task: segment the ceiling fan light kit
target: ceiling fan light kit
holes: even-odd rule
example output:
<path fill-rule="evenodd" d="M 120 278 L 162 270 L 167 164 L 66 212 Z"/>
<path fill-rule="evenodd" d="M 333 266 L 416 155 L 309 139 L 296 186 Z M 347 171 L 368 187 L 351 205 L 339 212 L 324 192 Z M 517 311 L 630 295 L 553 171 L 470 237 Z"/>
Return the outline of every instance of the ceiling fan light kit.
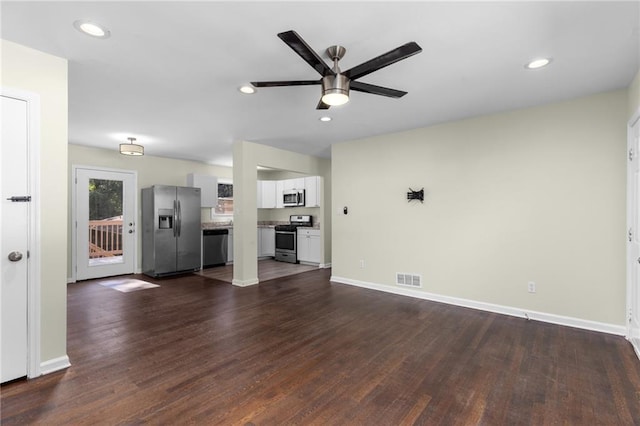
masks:
<path fill-rule="evenodd" d="M 421 52 L 421 48 L 416 42 L 410 42 L 343 72 L 339 69 L 338 62 L 347 51 L 344 47 L 337 45 L 328 47 L 326 52 L 333 62 L 333 68 L 329 67 L 323 59 L 294 31 L 290 30 L 277 35 L 285 43 L 322 76 L 319 80 L 275 81 L 250 82 L 254 87 L 272 87 L 314 85 L 321 85 L 321 98 L 316 108 L 320 110 L 347 103 L 349 99 L 349 94 L 351 90 L 394 98 L 403 97 L 407 92 L 361 82 L 355 80 L 387 66 Z"/>
<path fill-rule="evenodd" d="M 334 75 L 329 75 L 322 78 L 322 97 L 321 99 L 324 104 L 331 106 L 337 106 L 345 104 L 349 101 L 349 79 L 342 74 L 338 74 Z"/>
<path fill-rule="evenodd" d="M 144 148 L 142 145 L 134 144 L 137 138 L 128 137 L 129 143 L 123 143 L 119 145 L 119 149 L 120 153 L 124 155 L 135 156 L 140 156 L 144 155 Z"/>

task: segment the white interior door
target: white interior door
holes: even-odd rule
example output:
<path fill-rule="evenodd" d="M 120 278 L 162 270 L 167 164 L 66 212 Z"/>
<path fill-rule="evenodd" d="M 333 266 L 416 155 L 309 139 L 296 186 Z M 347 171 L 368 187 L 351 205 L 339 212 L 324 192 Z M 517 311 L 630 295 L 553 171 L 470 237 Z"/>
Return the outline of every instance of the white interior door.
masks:
<path fill-rule="evenodd" d="M 2 233 L 0 254 L 2 271 L 2 277 L 0 290 L 1 308 L 1 348 L 0 363 L 1 383 L 26 376 L 28 363 L 27 324 L 28 282 L 30 203 L 26 197 L 30 195 L 29 176 L 27 101 L 1 96 L 2 123 L 0 156 L 1 160 L 1 229 Z"/>
<path fill-rule="evenodd" d="M 629 161 L 627 185 L 628 193 L 628 239 L 629 243 L 628 252 L 628 290 L 627 294 L 629 313 L 629 338 L 640 358 L 640 206 L 640 120 L 636 120 L 630 129 L 628 137 Z"/>
<path fill-rule="evenodd" d="M 136 177 L 135 172 L 102 170 L 89 168 L 75 167 L 76 255 L 76 279 L 81 280 L 134 273 L 136 257 Z"/>

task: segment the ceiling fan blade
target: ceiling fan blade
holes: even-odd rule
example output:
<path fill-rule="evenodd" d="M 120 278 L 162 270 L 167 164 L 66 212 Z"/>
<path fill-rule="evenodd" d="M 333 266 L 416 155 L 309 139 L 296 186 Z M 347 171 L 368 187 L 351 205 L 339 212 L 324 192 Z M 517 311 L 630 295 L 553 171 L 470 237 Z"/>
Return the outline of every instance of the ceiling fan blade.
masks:
<path fill-rule="evenodd" d="M 421 52 L 422 50 L 418 44 L 414 42 L 410 42 L 370 60 L 365 62 L 342 73 L 352 80 L 359 78 L 399 61 L 407 58 Z"/>
<path fill-rule="evenodd" d="M 318 110 L 325 110 L 330 108 L 330 105 L 324 103 L 321 98 L 316 108 Z"/>
<path fill-rule="evenodd" d="M 335 73 L 321 58 L 295 31 L 291 30 L 285 32 L 279 33 L 278 36 L 280 38 L 304 60 L 316 70 L 320 74 L 324 77 L 328 75 L 335 75 Z"/>
<path fill-rule="evenodd" d="M 251 82 L 254 87 L 270 87 L 291 86 L 314 85 L 321 84 L 321 80 L 300 80 L 296 81 L 273 81 Z"/>
<path fill-rule="evenodd" d="M 399 98 L 407 94 L 407 92 L 388 88 L 356 81 L 350 81 L 350 90 L 352 90 L 379 95 L 385 96 L 393 98 Z"/>

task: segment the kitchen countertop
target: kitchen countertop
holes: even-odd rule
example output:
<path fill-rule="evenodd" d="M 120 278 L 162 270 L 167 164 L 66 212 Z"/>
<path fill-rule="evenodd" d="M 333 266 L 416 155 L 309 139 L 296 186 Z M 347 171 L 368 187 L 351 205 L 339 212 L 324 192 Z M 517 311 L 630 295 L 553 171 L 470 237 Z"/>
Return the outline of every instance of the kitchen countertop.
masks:
<path fill-rule="evenodd" d="M 202 229 L 233 229 L 233 222 L 204 222 L 200 225 Z M 287 225 L 290 223 L 286 221 L 260 221 L 256 224 L 258 228 L 273 228 L 277 225 Z M 314 224 L 313 226 L 304 228 L 316 229 L 320 229 L 319 224 Z"/>

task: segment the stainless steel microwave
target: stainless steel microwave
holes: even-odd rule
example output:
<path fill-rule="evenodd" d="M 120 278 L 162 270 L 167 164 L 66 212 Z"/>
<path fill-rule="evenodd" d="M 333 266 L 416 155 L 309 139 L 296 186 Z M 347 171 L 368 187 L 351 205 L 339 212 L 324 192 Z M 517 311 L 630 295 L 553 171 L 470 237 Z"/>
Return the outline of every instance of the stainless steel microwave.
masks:
<path fill-rule="evenodd" d="M 304 190 L 284 190 L 283 193 L 283 206 L 286 207 L 305 206 L 305 194 Z"/>

